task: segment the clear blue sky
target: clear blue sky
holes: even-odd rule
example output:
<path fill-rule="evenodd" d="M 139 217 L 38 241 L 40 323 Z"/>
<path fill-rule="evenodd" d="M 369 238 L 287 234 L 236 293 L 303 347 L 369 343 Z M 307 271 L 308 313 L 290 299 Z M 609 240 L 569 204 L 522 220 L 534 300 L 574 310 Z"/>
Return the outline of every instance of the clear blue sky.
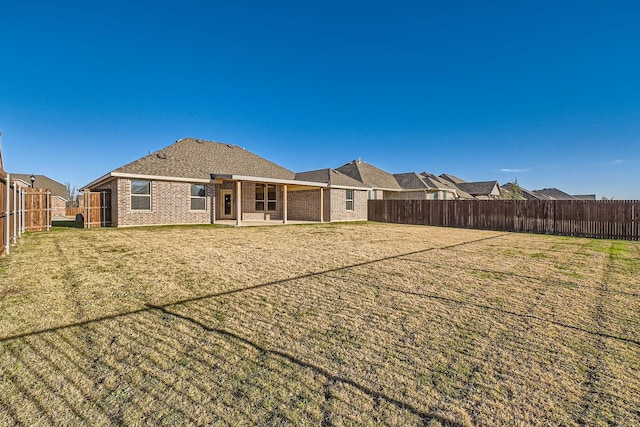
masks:
<path fill-rule="evenodd" d="M 338 166 L 358 158 L 393 173 L 412 171 L 453 174 L 470 181 L 497 180 L 503 183 L 516 178 L 526 189 L 556 187 L 573 194 L 595 193 L 599 196 L 640 199 L 640 1 L 589 1 L 361 1 L 175 1 L 20 1 L 4 2 L 0 9 L 0 123 L 5 167 L 9 172 L 44 174 L 61 182 L 84 185 L 109 171 L 188 136 L 236 144 L 296 171 Z"/>

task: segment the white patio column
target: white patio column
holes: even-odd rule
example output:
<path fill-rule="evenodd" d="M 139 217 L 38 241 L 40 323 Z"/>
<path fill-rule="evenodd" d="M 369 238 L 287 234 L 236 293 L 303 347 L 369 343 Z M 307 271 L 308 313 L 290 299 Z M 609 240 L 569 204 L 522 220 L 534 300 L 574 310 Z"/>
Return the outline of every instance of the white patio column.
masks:
<path fill-rule="evenodd" d="M 241 225 L 241 217 L 242 213 L 241 204 L 241 196 L 242 198 L 241 189 L 241 181 L 236 181 L 236 225 L 239 226 Z"/>
<path fill-rule="evenodd" d="M 323 213 L 323 204 L 324 206 L 323 199 L 323 189 L 322 187 L 319 189 L 320 193 L 320 221 L 321 223 L 324 222 Z"/>
<path fill-rule="evenodd" d="M 288 207 L 287 198 L 287 186 L 285 183 L 283 186 L 283 223 L 286 224 L 288 219 L 287 212 Z"/>

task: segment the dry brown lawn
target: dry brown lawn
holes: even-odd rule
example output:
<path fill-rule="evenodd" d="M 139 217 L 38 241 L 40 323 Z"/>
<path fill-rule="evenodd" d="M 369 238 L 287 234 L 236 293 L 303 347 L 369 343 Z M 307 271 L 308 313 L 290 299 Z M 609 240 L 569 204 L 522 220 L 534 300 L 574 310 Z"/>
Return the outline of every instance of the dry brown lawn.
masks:
<path fill-rule="evenodd" d="M 373 223 L 249 228 L 181 227 L 122 229 L 62 229 L 25 235 L 9 256 L 0 259 L 0 425 L 520 425 L 640 425 L 640 247 L 638 243 Z"/>

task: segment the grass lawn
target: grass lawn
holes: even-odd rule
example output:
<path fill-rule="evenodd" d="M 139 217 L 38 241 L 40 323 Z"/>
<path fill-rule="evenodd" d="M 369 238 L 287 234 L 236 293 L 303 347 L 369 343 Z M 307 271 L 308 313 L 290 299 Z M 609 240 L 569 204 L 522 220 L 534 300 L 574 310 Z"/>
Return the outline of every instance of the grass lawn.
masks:
<path fill-rule="evenodd" d="M 274 227 L 223 228 L 211 226 L 111 229 L 54 228 L 52 232 L 27 234 L 0 262 L 0 425 L 98 425 L 111 424 L 212 425 L 640 425 L 640 243 L 411 226 L 367 223 Z"/>

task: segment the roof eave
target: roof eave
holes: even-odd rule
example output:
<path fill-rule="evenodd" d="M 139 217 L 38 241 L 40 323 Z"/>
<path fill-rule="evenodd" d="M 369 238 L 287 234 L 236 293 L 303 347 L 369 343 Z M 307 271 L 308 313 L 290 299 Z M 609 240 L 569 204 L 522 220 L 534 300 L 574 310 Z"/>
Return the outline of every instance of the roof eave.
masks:
<path fill-rule="evenodd" d="M 271 178 L 251 176 L 238 175 L 228 174 L 211 174 L 211 180 L 219 179 L 223 179 L 235 181 L 244 181 L 281 184 L 300 185 L 325 188 L 328 187 L 328 184 L 319 182 L 305 181 L 287 179 Z"/>

